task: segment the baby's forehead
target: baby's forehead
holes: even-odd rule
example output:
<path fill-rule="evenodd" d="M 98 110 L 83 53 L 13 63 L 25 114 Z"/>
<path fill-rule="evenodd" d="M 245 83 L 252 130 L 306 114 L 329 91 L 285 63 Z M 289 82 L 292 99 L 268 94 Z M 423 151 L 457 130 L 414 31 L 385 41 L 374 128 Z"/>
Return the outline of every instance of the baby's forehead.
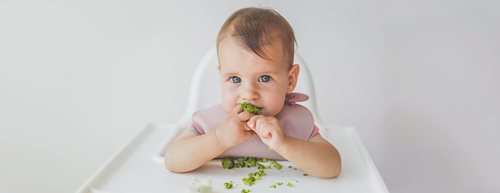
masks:
<path fill-rule="evenodd" d="M 285 67 L 287 70 L 290 66 L 287 62 L 285 52 L 284 54 L 283 47 L 280 41 L 274 41 L 268 44 L 262 45 L 260 49 L 260 53 L 256 52 L 250 48 L 243 42 L 237 38 L 233 37 L 226 37 L 221 40 L 217 50 L 217 52 L 219 59 L 223 63 L 226 61 L 233 63 L 241 62 L 241 58 L 238 58 L 238 56 L 242 55 L 247 58 L 249 54 L 256 61 L 261 64 L 266 64 L 260 67 L 267 67 L 271 68 L 278 67 Z"/>

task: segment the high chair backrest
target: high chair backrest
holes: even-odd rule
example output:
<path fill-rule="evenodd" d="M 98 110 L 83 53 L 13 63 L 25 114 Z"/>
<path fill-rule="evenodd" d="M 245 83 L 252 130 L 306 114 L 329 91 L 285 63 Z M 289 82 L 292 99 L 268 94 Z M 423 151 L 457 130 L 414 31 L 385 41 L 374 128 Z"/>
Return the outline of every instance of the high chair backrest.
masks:
<path fill-rule="evenodd" d="M 186 125 L 190 123 L 192 115 L 196 110 L 214 105 L 221 102 L 221 91 L 219 79 L 219 73 L 217 67 L 218 63 L 218 59 L 215 46 L 207 52 L 198 65 L 192 79 L 188 102 L 188 106 L 180 124 L 182 125 Z M 314 116 L 316 125 L 321 128 L 323 124 L 317 111 L 315 92 L 313 81 L 308 68 L 305 62 L 298 53 L 295 53 L 294 58 L 294 64 L 299 64 L 300 67 L 299 78 L 297 85 L 294 92 L 300 92 L 309 95 L 309 101 L 302 102 L 298 103 L 309 108 L 313 115 Z"/>

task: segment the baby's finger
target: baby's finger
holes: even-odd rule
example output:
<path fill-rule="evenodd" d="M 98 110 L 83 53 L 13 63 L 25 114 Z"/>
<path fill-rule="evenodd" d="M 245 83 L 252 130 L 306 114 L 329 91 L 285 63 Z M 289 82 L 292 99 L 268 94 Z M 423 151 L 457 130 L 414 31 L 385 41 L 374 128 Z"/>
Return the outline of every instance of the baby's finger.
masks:
<path fill-rule="evenodd" d="M 245 111 L 241 112 L 238 115 L 238 119 L 243 122 L 245 122 L 249 120 L 252 116 L 254 116 L 253 114 Z"/>
<path fill-rule="evenodd" d="M 230 113 L 235 114 L 237 114 L 243 111 L 241 108 L 241 105 L 237 104 L 231 109 Z"/>
<path fill-rule="evenodd" d="M 271 133 L 270 129 L 270 125 L 268 123 L 260 121 L 261 122 L 257 122 L 257 125 L 256 130 L 260 137 L 265 138 L 267 138 Z"/>
<path fill-rule="evenodd" d="M 261 115 L 254 115 L 256 116 L 252 116 L 247 122 L 247 126 L 254 130 L 255 130 L 256 126 L 258 120 L 264 116 Z"/>
<path fill-rule="evenodd" d="M 271 139 L 272 137 L 272 132 L 268 131 L 266 131 L 262 133 L 261 137 L 267 139 Z"/>

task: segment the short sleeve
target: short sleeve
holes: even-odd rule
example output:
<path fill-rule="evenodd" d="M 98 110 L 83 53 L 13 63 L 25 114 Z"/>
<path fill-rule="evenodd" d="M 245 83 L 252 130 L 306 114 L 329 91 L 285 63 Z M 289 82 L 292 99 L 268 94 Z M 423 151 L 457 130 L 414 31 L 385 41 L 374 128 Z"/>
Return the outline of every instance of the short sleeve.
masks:
<path fill-rule="evenodd" d="M 205 134 L 204 132 L 196 123 L 192 122 L 191 130 L 194 134 L 198 135 L 202 135 Z"/>
<path fill-rule="evenodd" d="M 319 129 L 315 124 L 314 126 L 310 136 L 308 137 L 311 138 L 315 136 L 319 133 Z"/>

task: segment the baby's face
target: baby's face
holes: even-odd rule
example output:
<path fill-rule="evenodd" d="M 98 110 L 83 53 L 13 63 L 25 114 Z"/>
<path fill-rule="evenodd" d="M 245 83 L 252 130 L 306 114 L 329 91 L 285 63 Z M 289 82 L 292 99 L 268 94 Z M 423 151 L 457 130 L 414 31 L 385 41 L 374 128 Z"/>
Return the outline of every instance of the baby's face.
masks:
<path fill-rule="evenodd" d="M 285 64 L 281 44 L 276 42 L 271 45 L 262 47 L 265 53 L 270 60 L 263 59 L 247 48 L 237 39 L 233 37 L 226 37 L 220 41 L 218 53 L 220 68 L 220 77 L 222 92 L 222 103 L 225 111 L 229 112 L 234 106 L 244 102 L 248 102 L 262 109 L 262 115 L 275 115 L 280 112 L 284 104 L 286 94 L 293 91 L 298 73 L 298 64 L 291 69 Z"/>

